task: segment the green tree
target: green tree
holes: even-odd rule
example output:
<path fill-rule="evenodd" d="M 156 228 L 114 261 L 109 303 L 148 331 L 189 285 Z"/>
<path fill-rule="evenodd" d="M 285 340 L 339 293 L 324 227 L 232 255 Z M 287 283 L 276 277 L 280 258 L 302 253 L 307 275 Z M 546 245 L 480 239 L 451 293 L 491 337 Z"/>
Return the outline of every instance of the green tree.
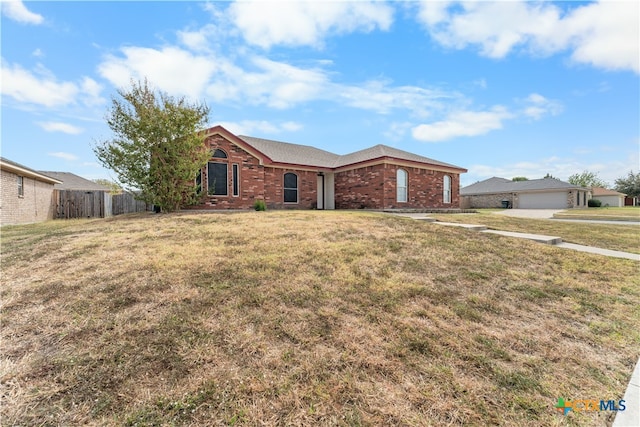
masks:
<path fill-rule="evenodd" d="M 516 176 L 518 177 L 514 177 L 513 176 L 512 181 L 526 181 L 530 180 L 526 177 L 520 176 Z"/>
<path fill-rule="evenodd" d="M 111 194 L 118 194 L 122 193 L 123 190 L 121 186 L 117 183 L 107 179 L 103 179 L 101 178 L 99 179 L 94 179 L 93 182 L 110 188 L 111 192 Z"/>
<path fill-rule="evenodd" d="M 600 187 L 605 188 L 609 185 L 598 177 L 598 173 L 591 172 L 585 170 L 584 172 L 572 175 L 568 178 L 568 182 L 574 185 L 587 188 L 588 187 Z"/>
<path fill-rule="evenodd" d="M 548 173 L 542 178 L 545 179 L 557 179 L 549 173 Z"/>
<path fill-rule="evenodd" d="M 623 193 L 630 197 L 640 197 L 640 172 L 635 174 L 631 170 L 627 176 L 615 180 L 615 190 L 621 193 Z"/>
<path fill-rule="evenodd" d="M 153 90 L 145 78 L 144 82 L 132 82 L 130 90 L 118 90 L 119 97 L 113 97 L 111 107 L 106 116 L 107 123 L 114 135 L 113 139 L 98 143 L 93 149 L 99 161 L 106 167 L 114 171 L 120 184 L 126 189 L 132 191 L 139 190 L 139 199 L 157 206 L 164 211 L 175 211 L 182 206 L 195 203 L 198 198 L 198 190 L 193 179 L 208 159 L 210 155 L 204 143 L 204 134 L 200 131 L 206 124 L 210 108 L 203 104 L 190 104 L 182 97 L 177 99 L 164 93 Z"/>

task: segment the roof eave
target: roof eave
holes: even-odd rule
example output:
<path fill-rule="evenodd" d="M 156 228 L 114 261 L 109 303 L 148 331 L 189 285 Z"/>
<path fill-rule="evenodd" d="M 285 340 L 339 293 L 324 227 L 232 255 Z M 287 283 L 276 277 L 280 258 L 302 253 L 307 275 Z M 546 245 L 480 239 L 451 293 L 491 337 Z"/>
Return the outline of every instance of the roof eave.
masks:
<path fill-rule="evenodd" d="M 17 165 L 11 164 L 0 160 L 1 169 L 23 176 L 35 179 L 41 181 L 53 184 L 62 184 L 62 181 L 56 179 L 29 169 L 21 167 Z"/>

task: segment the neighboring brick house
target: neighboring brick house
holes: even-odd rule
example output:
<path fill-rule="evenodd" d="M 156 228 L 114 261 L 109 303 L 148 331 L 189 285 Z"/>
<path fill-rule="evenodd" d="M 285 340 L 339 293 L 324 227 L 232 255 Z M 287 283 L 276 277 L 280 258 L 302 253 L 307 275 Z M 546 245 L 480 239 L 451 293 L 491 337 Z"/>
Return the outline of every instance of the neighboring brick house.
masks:
<path fill-rule="evenodd" d="M 506 202 L 510 208 L 533 209 L 539 208 L 554 209 L 563 209 L 579 207 L 587 207 L 588 199 L 591 198 L 590 189 L 578 186 L 553 178 L 549 178 L 521 181 L 514 181 L 497 177 L 493 177 L 465 187 L 461 189 L 461 204 L 463 208 L 502 208 Z"/>
<path fill-rule="evenodd" d="M 53 219 L 52 195 L 55 184 L 61 184 L 61 181 L 14 162 L 0 157 L 0 225 L 18 224 L 38 222 Z"/>
<path fill-rule="evenodd" d="M 264 200 L 269 208 L 328 209 L 394 209 L 459 208 L 459 177 L 466 169 L 386 146 L 380 145 L 346 155 L 339 155 L 312 147 L 245 136 L 236 136 L 219 125 L 206 130 L 207 137 L 205 142 L 211 150 L 212 156 L 196 181 L 203 187 L 203 198 L 199 208 L 218 209 L 250 209 L 256 200 Z"/>

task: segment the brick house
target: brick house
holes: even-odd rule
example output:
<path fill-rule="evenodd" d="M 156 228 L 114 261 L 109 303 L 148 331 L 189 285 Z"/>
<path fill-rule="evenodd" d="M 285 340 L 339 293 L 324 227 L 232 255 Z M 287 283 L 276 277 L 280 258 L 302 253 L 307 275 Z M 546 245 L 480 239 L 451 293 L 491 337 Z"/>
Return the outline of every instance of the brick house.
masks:
<path fill-rule="evenodd" d="M 61 184 L 61 181 L 4 158 L 0 158 L 0 225 L 31 223 L 53 219 L 54 210 L 52 204 L 52 196 L 55 184 Z"/>
<path fill-rule="evenodd" d="M 205 143 L 210 148 L 212 156 L 196 181 L 202 186 L 203 199 L 198 208 L 213 209 L 251 209 L 256 200 L 264 200 L 269 208 L 284 209 L 288 208 L 301 209 L 394 209 L 459 208 L 459 175 L 467 171 L 463 168 L 386 146 L 380 145 L 345 155 L 339 155 L 312 147 L 233 134 L 221 126 L 216 126 L 207 130 Z"/>

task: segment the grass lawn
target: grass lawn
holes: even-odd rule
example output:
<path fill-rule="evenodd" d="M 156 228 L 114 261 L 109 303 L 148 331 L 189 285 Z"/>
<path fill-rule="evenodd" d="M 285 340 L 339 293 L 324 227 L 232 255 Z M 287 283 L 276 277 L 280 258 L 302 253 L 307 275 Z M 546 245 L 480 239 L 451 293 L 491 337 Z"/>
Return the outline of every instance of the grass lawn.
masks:
<path fill-rule="evenodd" d="M 555 218 L 566 219 L 585 219 L 608 220 L 631 221 L 640 221 L 640 207 L 602 207 L 598 208 L 572 209 L 553 214 Z"/>
<path fill-rule="evenodd" d="M 553 408 L 559 398 L 621 400 L 640 350 L 640 279 L 637 262 L 570 251 L 526 241 L 367 212 L 274 212 L 217 214 L 134 215 L 104 220 L 71 220 L 2 228 L 2 254 L 0 382 L 1 386 L 0 422 L 4 425 L 434 425 L 603 425 L 612 420 L 613 412 L 570 412 L 566 417 Z"/>
<path fill-rule="evenodd" d="M 566 242 L 634 253 L 640 253 L 640 227 L 632 225 L 602 224 L 556 221 L 544 219 L 527 219 L 495 214 L 496 210 L 487 210 L 483 209 L 474 214 L 429 214 L 429 216 L 445 222 L 454 222 L 486 225 L 489 228 L 508 231 L 557 236 Z"/>

